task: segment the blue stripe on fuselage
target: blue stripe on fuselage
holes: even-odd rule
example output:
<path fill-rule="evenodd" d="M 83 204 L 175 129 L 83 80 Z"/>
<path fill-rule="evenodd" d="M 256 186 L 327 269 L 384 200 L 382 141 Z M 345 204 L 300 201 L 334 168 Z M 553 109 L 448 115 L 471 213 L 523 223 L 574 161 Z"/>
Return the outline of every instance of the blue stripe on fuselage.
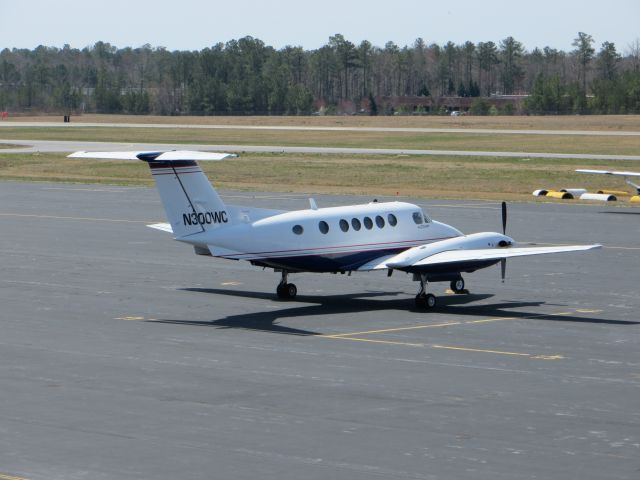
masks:
<path fill-rule="evenodd" d="M 387 255 L 396 254 L 406 250 L 406 247 L 371 251 L 348 252 L 318 255 L 308 255 L 288 257 L 272 257 L 253 261 L 253 264 L 275 268 L 280 268 L 292 271 L 326 272 L 349 271 L 358 269 L 361 266 L 376 259 Z"/>

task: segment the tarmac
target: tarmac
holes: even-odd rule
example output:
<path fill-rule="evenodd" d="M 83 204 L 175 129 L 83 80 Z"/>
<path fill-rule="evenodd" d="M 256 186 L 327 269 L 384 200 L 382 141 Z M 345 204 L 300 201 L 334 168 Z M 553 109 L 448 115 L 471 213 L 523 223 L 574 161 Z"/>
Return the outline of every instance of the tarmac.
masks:
<path fill-rule="evenodd" d="M 165 220 L 156 189 L 84 185 L 0 182 L 0 479 L 317 479 L 622 479 L 636 480 L 640 474 L 640 208 L 544 203 L 510 204 L 507 234 L 526 244 L 602 243 L 605 248 L 590 252 L 509 260 L 506 283 L 501 283 L 499 265 L 465 276 L 469 295 L 447 294 L 448 284 L 432 284 L 440 306 L 433 312 L 416 311 L 412 302 L 418 286 L 405 274 L 292 275 L 300 296 L 294 301 L 278 301 L 274 293 L 280 275 L 242 263 L 197 256 L 186 246 L 144 225 Z M 449 223 L 467 233 L 500 229 L 500 204 L 487 202 L 402 199 L 421 204 L 434 219 Z M 307 208 L 307 198 L 296 194 L 221 192 L 228 203 L 287 209 Z M 371 198 L 315 196 L 320 207 L 372 200 Z"/>

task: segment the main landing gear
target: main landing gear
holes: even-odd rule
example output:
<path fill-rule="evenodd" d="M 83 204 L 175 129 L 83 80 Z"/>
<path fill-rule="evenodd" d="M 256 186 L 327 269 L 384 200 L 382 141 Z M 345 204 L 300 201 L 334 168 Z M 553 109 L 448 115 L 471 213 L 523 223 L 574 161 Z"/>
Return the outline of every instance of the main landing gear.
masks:
<path fill-rule="evenodd" d="M 437 304 L 436 297 L 432 294 L 426 292 L 428 283 L 426 274 L 420 274 L 417 278 L 420 282 L 420 288 L 418 293 L 415 298 L 415 304 L 416 308 L 429 310 L 434 308 Z M 465 283 L 464 278 L 460 277 L 450 282 L 450 289 L 456 294 L 467 293 L 465 289 Z"/>
<path fill-rule="evenodd" d="M 437 302 L 435 295 L 426 292 L 426 288 L 428 283 L 427 278 L 425 274 L 420 274 L 419 278 L 420 284 L 420 288 L 418 293 L 415 298 L 415 304 L 418 309 L 431 309 L 435 307 Z"/>
<path fill-rule="evenodd" d="M 278 298 L 283 299 L 294 299 L 297 294 L 297 288 L 295 284 L 291 283 L 287 283 L 288 272 L 283 270 L 282 273 L 282 277 L 276 291 Z"/>

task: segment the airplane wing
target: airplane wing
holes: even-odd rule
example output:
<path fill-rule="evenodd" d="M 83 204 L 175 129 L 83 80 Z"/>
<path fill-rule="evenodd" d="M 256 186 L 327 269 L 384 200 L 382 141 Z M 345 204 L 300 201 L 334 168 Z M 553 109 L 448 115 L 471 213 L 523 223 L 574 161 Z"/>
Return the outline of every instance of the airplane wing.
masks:
<path fill-rule="evenodd" d="M 394 261 L 400 255 L 389 255 L 381 257 L 361 266 L 357 271 L 367 271 L 398 268 L 399 266 L 403 270 L 418 272 L 422 270 L 427 270 L 437 267 L 453 266 L 458 264 L 472 265 L 477 262 L 478 267 L 484 266 L 488 263 L 514 257 L 583 251 L 601 248 L 599 244 L 592 245 L 578 245 L 543 247 L 519 247 L 484 249 L 463 249 L 444 251 L 421 258 L 410 265 L 404 263 L 400 265 Z"/>
<path fill-rule="evenodd" d="M 613 171 L 599 170 L 581 169 L 577 169 L 576 172 L 594 174 L 616 175 L 617 176 L 635 176 L 640 177 L 640 172 L 622 171 Z"/>
<path fill-rule="evenodd" d="M 580 245 L 548 247 L 524 247 L 489 249 L 463 250 L 454 250 L 437 253 L 413 263 L 412 268 L 426 266 L 438 266 L 455 263 L 480 262 L 495 260 L 500 260 L 513 257 L 582 251 L 601 248 L 600 244 L 593 245 Z M 386 263 L 390 266 L 394 265 L 392 261 Z"/>

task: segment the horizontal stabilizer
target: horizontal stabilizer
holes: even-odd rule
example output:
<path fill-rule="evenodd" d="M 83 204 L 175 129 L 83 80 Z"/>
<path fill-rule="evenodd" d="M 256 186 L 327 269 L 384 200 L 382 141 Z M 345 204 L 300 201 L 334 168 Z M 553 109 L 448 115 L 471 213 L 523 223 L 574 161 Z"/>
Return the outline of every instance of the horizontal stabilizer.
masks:
<path fill-rule="evenodd" d="M 74 158 L 110 159 L 129 160 L 160 161 L 200 160 L 207 161 L 215 161 L 237 157 L 237 155 L 228 153 L 204 152 L 201 151 L 176 150 L 172 151 L 139 151 L 101 152 L 79 151 L 71 154 L 67 157 Z"/>
<path fill-rule="evenodd" d="M 168 223 L 156 223 L 158 224 L 153 224 L 147 225 L 147 227 L 169 233 L 173 233 L 172 226 Z"/>

